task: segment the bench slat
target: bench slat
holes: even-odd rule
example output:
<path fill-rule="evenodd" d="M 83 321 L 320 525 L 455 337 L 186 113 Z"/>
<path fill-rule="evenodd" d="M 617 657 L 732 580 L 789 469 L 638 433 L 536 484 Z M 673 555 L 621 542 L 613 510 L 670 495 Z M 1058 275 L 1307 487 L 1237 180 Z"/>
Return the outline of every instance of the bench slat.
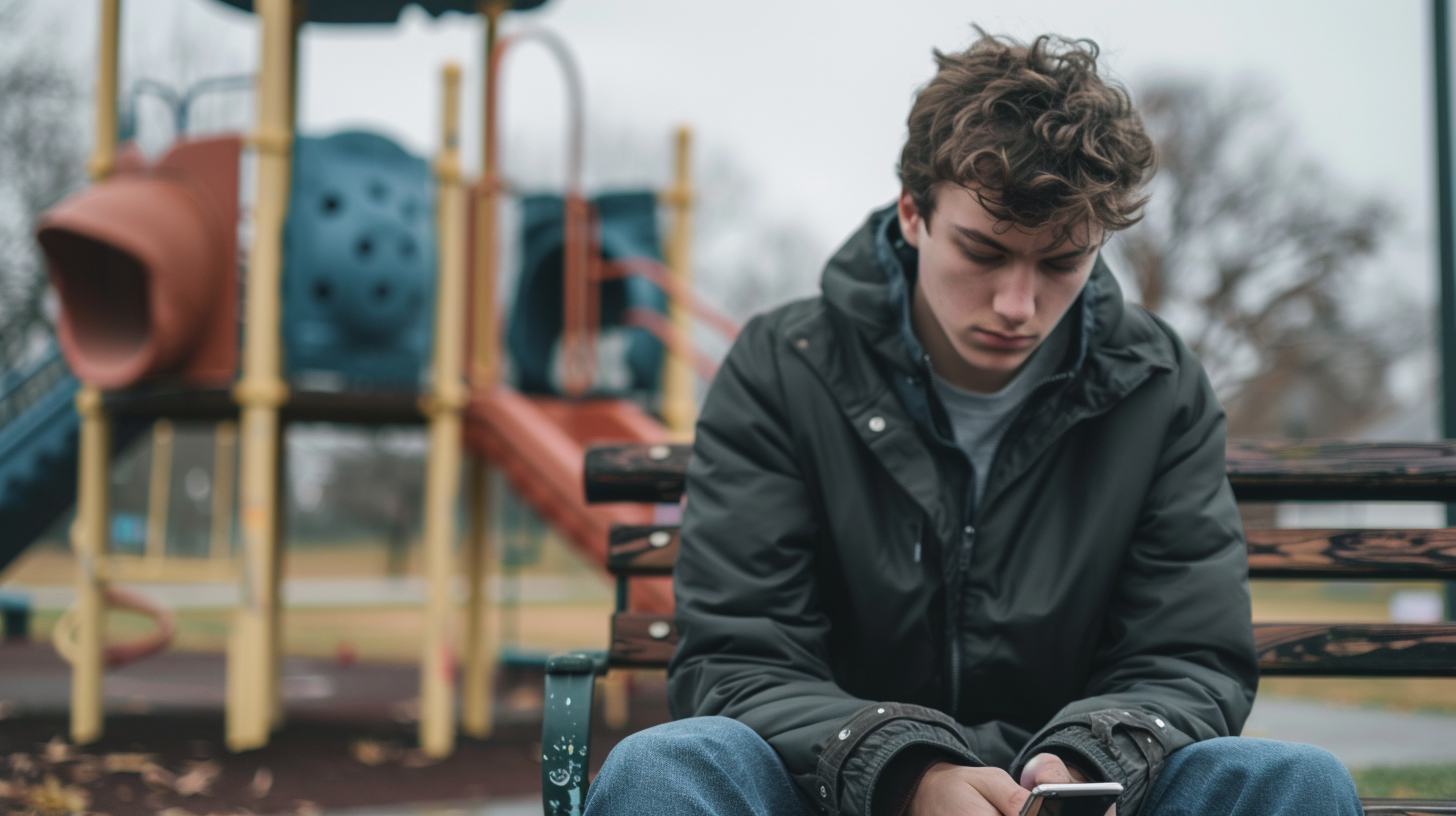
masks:
<path fill-rule="evenodd" d="M 1456 529 L 1425 529 L 1385 530 L 1247 529 L 1250 577 L 1257 578 L 1370 579 L 1434 579 L 1456 575 Z"/>
<path fill-rule="evenodd" d="M 675 502 L 681 497 L 687 464 L 691 454 L 690 445 L 619 444 L 591 446 L 586 453 L 584 469 L 585 496 L 587 502 L 627 502 L 666 503 Z"/>
<path fill-rule="evenodd" d="M 679 529 L 677 525 L 663 525 L 641 526 L 615 525 L 611 528 L 608 548 L 607 567 L 609 572 L 615 575 L 647 576 L 670 575 L 679 550 Z"/>
<path fill-rule="evenodd" d="M 1333 501 L 1456 501 L 1456 441 L 1421 443 L 1363 443 L 1329 442 L 1302 444 L 1233 439 L 1226 450 L 1228 476 L 1240 501 L 1328 500 Z M 684 445 L 632 445 L 598 445 L 588 450 L 584 477 L 588 502 L 671 502 L 679 500 L 691 447 Z"/>
<path fill-rule="evenodd" d="M 677 646 L 679 635 L 671 616 L 641 612 L 617 612 L 612 619 L 612 646 L 609 656 L 609 664 L 615 667 L 656 668 L 665 668 Z"/>
<path fill-rule="evenodd" d="M 1255 637 L 1262 675 L 1382 676 L 1456 676 L 1456 624 L 1255 624 Z M 678 631 L 670 616 L 625 611 L 613 616 L 611 664 L 655 669 L 665 667 L 677 645 Z"/>
<path fill-rule="evenodd" d="M 1244 440 L 1229 441 L 1226 451 L 1227 473 L 1240 501 L 1328 500 L 1333 501 L 1456 501 L 1456 441 L 1421 443 L 1361 443 L 1341 442 L 1297 443 Z"/>
<path fill-rule="evenodd" d="M 1251 529 L 1247 531 L 1250 574 L 1252 578 L 1315 579 L 1433 579 L 1456 576 L 1456 529 L 1375 530 L 1371 529 Z M 670 575 L 680 547 L 678 525 L 618 526 L 612 528 L 609 542 L 607 568 L 614 575 L 645 576 Z"/>
<path fill-rule="evenodd" d="M 1456 624 L 1255 624 L 1255 634 L 1261 673 L 1267 675 L 1389 676 L 1456 676 Z"/>

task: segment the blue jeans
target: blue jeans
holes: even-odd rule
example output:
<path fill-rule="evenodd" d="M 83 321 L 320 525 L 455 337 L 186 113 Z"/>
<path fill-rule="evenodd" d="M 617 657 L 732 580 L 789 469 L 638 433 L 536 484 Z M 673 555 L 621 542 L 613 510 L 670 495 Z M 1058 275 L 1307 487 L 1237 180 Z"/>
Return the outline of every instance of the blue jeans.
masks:
<path fill-rule="evenodd" d="M 774 750 L 750 728 L 729 718 L 705 717 L 666 723 L 630 736 L 612 751 L 587 793 L 585 816 L 814 816 L 795 790 L 790 775 Z M 1170 755 L 1144 805 L 1143 816 L 1361 816 L 1362 812 L 1351 775 L 1332 754 L 1314 746 L 1235 736 L 1196 743 Z"/>

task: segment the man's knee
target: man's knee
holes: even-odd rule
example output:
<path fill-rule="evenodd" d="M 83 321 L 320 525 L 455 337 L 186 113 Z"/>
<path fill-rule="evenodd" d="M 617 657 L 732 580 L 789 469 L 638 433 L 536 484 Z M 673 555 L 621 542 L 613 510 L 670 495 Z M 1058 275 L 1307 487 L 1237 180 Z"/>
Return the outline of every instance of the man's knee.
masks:
<path fill-rule="evenodd" d="M 1148 813 L 1158 816 L 1178 816 L 1216 812 L 1244 816 L 1358 816 L 1361 810 L 1354 784 L 1347 769 L 1329 751 L 1313 746 L 1253 738 L 1231 737 L 1197 742 L 1170 755 L 1150 795 Z"/>
<path fill-rule="evenodd" d="M 747 726 L 736 720 L 724 717 L 696 717 L 662 724 L 631 734 L 611 750 L 609 761 L 629 762 L 641 768 L 659 768 L 684 765 L 699 766 L 705 763 L 719 764 L 725 760 L 754 757 L 761 754 L 766 758 L 772 758 L 772 750 L 763 739 Z"/>
<path fill-rule="evenodd" d="M 611 751 L 587 794 L 588 816 L 627 814 L 758 814 L 798 812 L 798 804 L 791 781 L 772 747 L 746 725 L 724 717 L 701 717 L 663 724 L 628 736 Z"/>
<path fill-rule="evenodd" d="M 1223 737 L 1199 742 L 1181 749 L 1170 757 L 1169 765 L 1186 765 L 1189 770 L 1202 774 L 1234 775 L 1246 779 L 1271 777 L 1286 781 L 1309 782 L 1331 779 L 1349 780 L 1349 772 L 1335 756 L 1325 749 L 1310 745 L 1247 737 Z"/>

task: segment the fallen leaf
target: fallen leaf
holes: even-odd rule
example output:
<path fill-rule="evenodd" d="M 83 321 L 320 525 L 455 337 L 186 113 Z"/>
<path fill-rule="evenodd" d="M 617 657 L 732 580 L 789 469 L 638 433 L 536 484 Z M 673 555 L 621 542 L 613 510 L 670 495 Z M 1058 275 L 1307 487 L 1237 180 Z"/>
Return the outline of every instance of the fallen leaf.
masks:
<path fill-rule="evenodd" d="M 71 777 L 73 782 L 84 785 L 95 781 L 100 778 L 102 771 L 102 763 L 95 757 L 87 755 L 78 756 L 76 763 L 71 770 Z"/>
<path fill-rule="evenodd" d="M 26 787 L 23 781 L 18 781 L 9 782 L 4 780 L 0 780 L 0 799 L 21 799 L 25 797 Z"/>
<path fill-rule="evenodd" d="M 107 773 L 141 773 L 145 766 L 154 762 L 156 755 L 141 753 L 111 753 L 103 756 L 103 767 Z"/>
<path fill-rule="evenodd" d="M 307 800 L 295 800 L 295 810 L 298 816 L 319 816 L 322 812 L 321 808 L 314 802 Z"/>
<path fill-rule="evenodd" d="M 89 795 L 83 790 L 74 786 L 62 786 L 54 775 L 47 774 L 42 785 L 30 788 L 27 798 L 32 809 L 42 816 L 64 816 L 68 814 L 85 812 L 89 804 Z"/>
<path fill-rule="evenodd" d="M 70 761 L 73 757 L 73 747 L 58 736 L 56 736 L 44 746 L 44 758 L 47 763 L 56 764 Z"/>
<path fill-rule="evenodd" d="M 25 775 L 31 773 L 35 770 L 35 764 L 33 759 L 26 753 L 12 753 L 9 757 L 9 764 L 13 772 L 19 775 Z"/>
<path fill-rule="evenodd" d="M 175 790 L 175 775 L 161 766 L 154 763 L 146 763 L 141 770 L 141 779 L 147 786 L 156 790 Z"/>
<path fill-rule="evenodd" d="M 270 770 L 266 768 L 258 768 L 250 784 L 250 791 L 253 797 L 261 799 L 269 793 L 273 784 L 273 776 Z"/>
<path fill-rule="evenodd" d="M 209 795 L 211 785 L 221 773 L 222 769 L 218 763 L 209 760 L 189 762 L 183 774 L 175 779 L 174 788 L 178 794 L 184 796 Z"/>
<path fill-rule="evenodd" d="M 439 758 L 431 757 L 418 749 L 409 749 L 404 754 L 401 765 L 407 768 L 419 768 L 431 766 L 441 761 Z"/>
<path fill-rule="evenodd" d="M 355 739 L 350 746 L 350 751 L 352 756 L 361 763 L 370 766 L 377 766 L 396 758 L 400 755 L 401 749 L 397 744 L 370 739 Z"/>

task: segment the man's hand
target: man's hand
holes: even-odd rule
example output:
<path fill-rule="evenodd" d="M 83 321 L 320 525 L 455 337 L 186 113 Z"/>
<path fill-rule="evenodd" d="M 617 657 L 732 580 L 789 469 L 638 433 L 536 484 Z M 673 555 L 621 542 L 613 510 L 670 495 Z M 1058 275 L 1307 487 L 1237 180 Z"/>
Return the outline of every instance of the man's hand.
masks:
<path fill-rule="evenodd" d="M 1029 794 L 1011 778 L 1008 773 L 998 768 L 961 766 L 939 761 L 925 773 L 916 789 L 907 812 L 908 816 L 1017 816 Z"/>
<path fill-rule="evenodd" d="M 1074 766 L 1069 766 L 1058 756 L 1046 752 L 1034 756 L 1024 767 L 1020 777 L 1020 786 L 1028 791 L 1041 784 L 1062 784 L 1087 782 L 1086 776 Z M 1117 816 L 1115 803 L 1107 812 L 1107 816 Z"/>

